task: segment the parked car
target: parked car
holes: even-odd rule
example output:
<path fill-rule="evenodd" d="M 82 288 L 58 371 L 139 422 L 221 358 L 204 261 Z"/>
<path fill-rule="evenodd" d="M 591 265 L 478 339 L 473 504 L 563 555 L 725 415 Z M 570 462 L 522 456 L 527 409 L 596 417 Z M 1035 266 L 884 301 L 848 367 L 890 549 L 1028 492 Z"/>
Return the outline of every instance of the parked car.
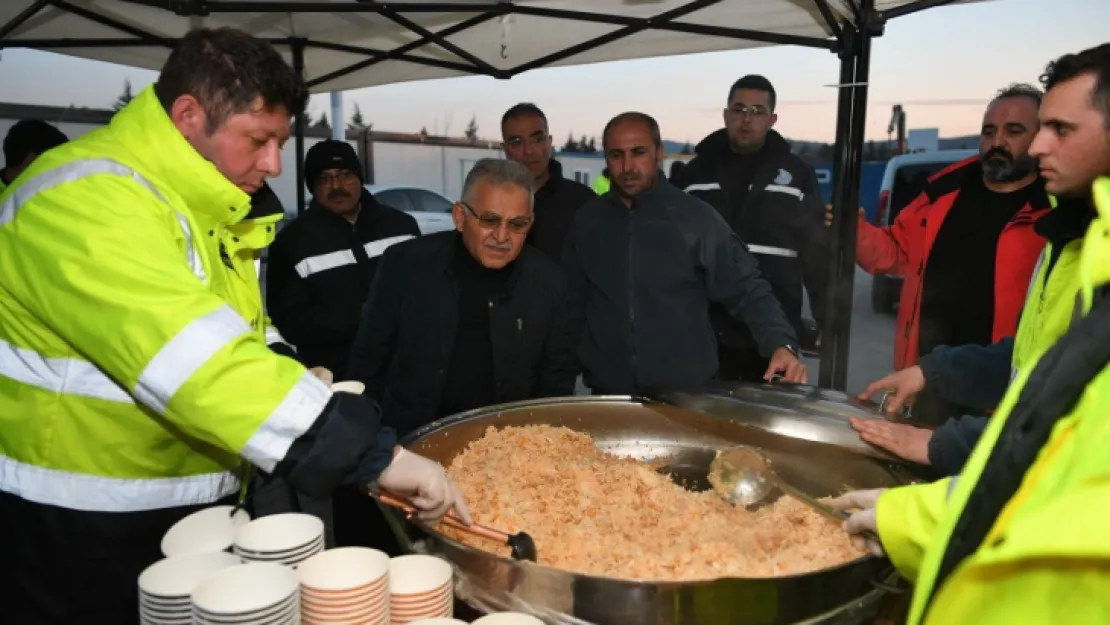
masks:
<path fill-rule="evenodd" d="M 434 191 L 418 187 L 387 185 L 366 185 L 365 189 L 381 203 L 409 214 L 415 218 L 423 235 L 455 228 L 451 213 L 453 201 Z"/>
<path fill-rule="evenodd" d="M 976 150 L 943 150 L 900 155 L 891 158 L 886 167 L 880 187 L 875 224 L 881 226 L 892 225 L 900 211 L 922 193 L 931 176 L 951 164 L 979 154 Z M 875 274 L 872 279 L 871 304 L 873 311 L 880 313 L 891 313 L 898 302 L 902 285 L 902 276 Z"/>

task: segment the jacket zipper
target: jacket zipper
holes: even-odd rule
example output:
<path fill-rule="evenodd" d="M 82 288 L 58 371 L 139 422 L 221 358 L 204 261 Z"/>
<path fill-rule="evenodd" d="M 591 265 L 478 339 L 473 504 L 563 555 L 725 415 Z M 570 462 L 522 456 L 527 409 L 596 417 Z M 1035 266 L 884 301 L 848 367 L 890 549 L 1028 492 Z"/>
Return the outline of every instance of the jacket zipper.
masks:
<path fill-rule="evenodd" d="M 629 210 L 628 221 L 627 258 L 628 263 L 627 278 L 628 278 L 627 289 L 629 319 L 630 341 L 630 362 L 633 388 L 637 385 L 637 372 L 635 338 L 635 317 L 634 294 L 634 278 L 633 255 L 634 226 L 633 222 L 634 214 L 634 208 L 630 206 Z"/>

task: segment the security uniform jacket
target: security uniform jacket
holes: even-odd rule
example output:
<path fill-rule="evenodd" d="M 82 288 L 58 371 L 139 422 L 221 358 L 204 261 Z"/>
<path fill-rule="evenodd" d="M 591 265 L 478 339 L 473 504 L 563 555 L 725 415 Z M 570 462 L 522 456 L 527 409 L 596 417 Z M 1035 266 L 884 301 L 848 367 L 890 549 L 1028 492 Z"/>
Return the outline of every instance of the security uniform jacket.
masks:
<path fill-rule="evenodd" d="M 812 167 L 790 152 L 789 144 L 775 131 L 768 132 L 764 148 L 748 163 L 740 163 L 730 147 L 726 131 L 722 129 L 709 135 L 697 145 L 694 158 L 679 171 L 672 182 L 675 186 L 709 203 L 747 246 L 797 334 L 803 337 L 805 332 L 802 321 L 803 287 L 809 292 L 811 308 L 819 329 L 823 326 L 829 257 L 829 232 L 824 223 L 824 205 Z M 712 306 L 712 320 L 723 349 L 754 350 L 757 345 L 745 324 L 733 318 L 723 305 Z"/>
<path fill-rule="evenodd" d="M 564 259 L 571 294 L 572 330 L 579 337 L 578 353 L 587 384 L 596 393 L 624 393 L 693 388 L 712 380 L 718 371 L 717 346 L 709 320 L 709 302 L 717 302 L 751 328 L 762 355 L 769 357 L 777 348 L 796 345 L 796 335 L 766 280 L 760 274 L 755 260 L 713 207 L 671 185 L 661 176 L 657 184 L 634 198 L 629 208 L 614 189 L 587 204 L 579 213 L 568 239 Z"/>
<path fill-rule="evenodd" d="M 439 411 L 458 330 L 461 287 L 453 265 L 463 242 L 455 231 L 432 234 L 391 247 L 382 258 L 351 353 L 349 371 L 352 378 L 366 383 L 366 393 L 380 402 L 387 420 L 402 436 L 442 416 Z M 537 250 L 525 244 L 498 294 L 488 300 L 489 338 L 492 344 L 493 385 L 492 398 L 497 403 L 544 397 L 573 395 L 576 370 L 567 328 L 565 279 L 558 265 Z"/>
<path fill-rule="evenodd" d="M 549 180 L 535 193 L 534 212 L 534 223 L 527 236 L 527 242 L 546 254 L 557 263 L 561 261 L 562 249 L 567 235 L 581 206 L 596 197 L 596 193 L 590 188 L 574 180 L 564 178 L 562 166 L 557 160 L 552 159 L 549 164 Z"/>
<path fill-rule="evenodd" d="M 268 311 L 275 324 L 287 341 L 295 346 L 300 360 L 306 365 L 328 367 L 338 381 L 346 377 L 348 353 L 357 331 L 363 305 L 382 253 L 391 245 L 420 235 L 419 228 L 414 218 L 403 212 L 379 203 L 369 192 L 363 190 L 358 214 L 354 224 L 313 201 L 308 210 L 281 231 L 270 249 L 266 283 Z"/>

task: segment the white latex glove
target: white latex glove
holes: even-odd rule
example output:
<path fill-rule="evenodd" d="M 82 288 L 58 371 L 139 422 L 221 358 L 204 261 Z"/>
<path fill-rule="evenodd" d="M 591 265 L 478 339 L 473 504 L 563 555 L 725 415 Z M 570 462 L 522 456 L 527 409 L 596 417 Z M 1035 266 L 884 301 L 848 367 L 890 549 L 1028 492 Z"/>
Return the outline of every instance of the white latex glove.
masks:
<path fill-rule="evenodd" d="M 402 448 L 390 464 L 379 476 L 377 482 L 383 488 L 396 493 L 407 498 L 418 509 L 417 517 L 425 521 L 434 521 L 443 517 L 453 507 L 460 518 L 469 525 L 472 521 L 469 512 L 460 494 L 439 463 L 408 451 Z"/>
<path fill-rule="evenodd" d="M 854 490 L 825 502 L 836 510 L 852 513 L 843 524 L 844 531 L 849 534 L 853 543 L 857 548 L 866 549 L 876 556 L 881 557 L 885 556 L 885 551 L 878 537 L 875 507 L 879 495 L 887 489 Z"/>

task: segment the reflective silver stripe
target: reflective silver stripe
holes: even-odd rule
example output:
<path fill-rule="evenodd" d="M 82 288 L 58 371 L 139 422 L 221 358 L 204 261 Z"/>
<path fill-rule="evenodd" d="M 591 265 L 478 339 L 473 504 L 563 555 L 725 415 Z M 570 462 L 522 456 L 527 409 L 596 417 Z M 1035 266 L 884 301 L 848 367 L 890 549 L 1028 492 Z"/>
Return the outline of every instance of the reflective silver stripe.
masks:
<path fill-rule="evenodd" d="M 24 463 L 0 454 L 0 490 L 37 503 L 58 506 L 74 510 L 112 512 L 130 512 L 211 503 L 236 492 L 240 486 L 239 478 L 231 472 L 224 472 L 184 477 L 130 479 L 105 477 L 44 468 Z"/>
<path fill-rule="evenodd" d="M 683 190 L 687 192 L 698 191 L 720 190 L 722 186 L 717 182 L 713 182 L 709 183 L 696 183 L 688 186 Z"/>
<path fill-rule="evenodd" d="M 267 325 L 264 332 L 267 345 L 278 343 L 283 343 L 288 344 L 276 327 Z"/>
<path fill-rule="evenodd" d="M 946 496 L 946 500 L 950 499 L 955 489 L 957 484 L 960 478 L 959 474 L 951 477 L 947 489 Z"/>
<path fill-rule="evenodd" d="M 162 415 L 170 400 L 191 377 L 220 350 L 233 340 L 252 331 L 249 324 L 236 312 L 227 305 L 223 305 L 212 312 L 191 321 L 157 352 L 140 374 L 134 395 L 139 401 Z"/>
<path fill-rule="evenodd" d="M 768 246 L 748 244 L 747 247 L 751 253 L 756 254 L 776 256 L 793 258 L 798 256 L 798 252 L 790 249 Z"/>
<path fill-rule="evenodd" d="M 113 175 L 132 179 L 151 191 L 159 200 L 168 204 L 167 200 L 155 186 L 133 170 L 115 161 L 104 158 L 73 160 L 60 166 L 40 173 L 18 187 L 0 206 L 0 228 L 15 218 L 21 206 L 37 194 L 59 185 L 95 175 Z M 197 251 L 187 219 L 175 210 L 175 215 L 185 235 L 187 260 L 192 270 L 202 282 L 207 280 L 202 262 Z"/>
<path fill-rule="evenodd" d="M 411 235 L 400 235 L 369 242 L 363 246 L 369 258 L 373 258 L 384 253 L 386 249 L 395 244 L 415 238 Z"/>
<path fill-rule="evenodd" d="M 311 275 L 342 266 L 357 263 L 354 253 L 350 250 L 342 250 L 334 252 L 306 258 L 296 264 L 295 269 L 298 274 L 302 278 L 306 278 Z"/>
<path fill-rule="evenodd" d="M 799 189 L 783 185 L 772 184 L 765 187 L 765 191 L 779 192 L 795 196 L 800 200 L 804 199 L 804 193 Z"/>
<path fill-rule="evenodd" d="M 324 410 L 332 394 L 329 386 L 310 373 L 306 371 L 273 412 L 250 438 L 239 454 L 267 473 L 272 472 L 277 464 L 284 458 L 294 440 L 304 434 Z"/>
<path fill-rule="evenodd" d="M 76 359 L 59 357 L 49 358 L 29 349 L 18 347 L 0 338 L 0 375 L 28 385 L 55 392 L 130 404 L 134 403 L 130 394 L 92 363 Z"/>
<path fill-rule="evenodd" d="M 13 219 L 21 206 L 36 194 L 56 186 L 90 176 L 101 174 L 113 175 L 130 178 L 147 188 L 165 203 L 166 200 L 154 186 L 131 169 L 113 160 L 102 158 L 71 161 L 53 169 L 40 173 L 16 188 L 0 207 L 0 226 L 4 226 Z"/>
<path fill-rule="evenodd" d="M 189 265 L 195 275 L 200 279 L 202 283 L 207 283 L 207 276 L 193 240 L 192 231 L 189 225 L 187 218 L 179 212 L 175 211 L 175 215 L 181 228 L 184 232 L 186 244 L 186 258 Z"/>

